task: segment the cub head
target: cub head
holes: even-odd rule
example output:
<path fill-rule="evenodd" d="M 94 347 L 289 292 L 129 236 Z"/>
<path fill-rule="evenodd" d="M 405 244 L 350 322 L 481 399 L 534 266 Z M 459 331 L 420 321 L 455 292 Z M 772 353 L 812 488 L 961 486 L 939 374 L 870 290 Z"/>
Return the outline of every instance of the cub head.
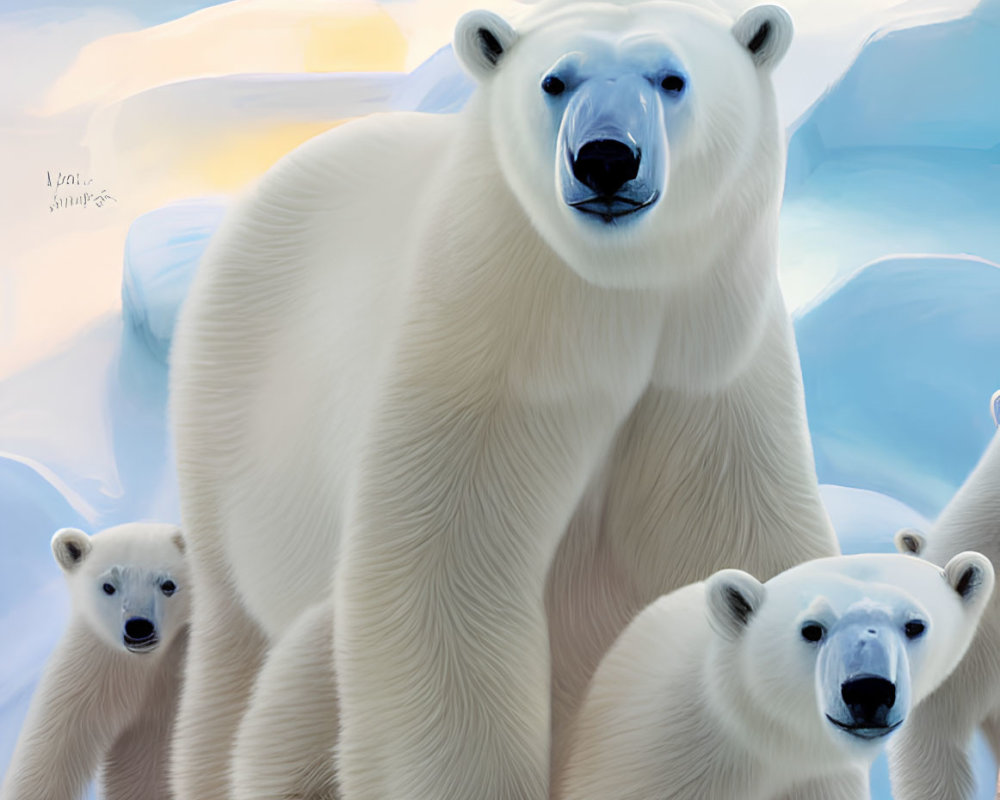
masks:
<path fill-rule="evenodd" d="M 994 574 L 988 558 L 970 551 L 955 556 L 943 570 L 927 562 L 899 555 L 861 555 L 821 559 L 790 569 L 764 584 L 738 569 L 719 572 L 706 582 L 709 618 L 725 647 L 737 650 L 740 675 L 753 704 L 763 714 L 821 748 L 831 742 L 848 756 L 875 756 L 887 737 L 904 723 L 911 708 L 936 688 L 954 669 L 970 643 L 993 588 Z"/>
<path fill-rule="evenodd" d="M 184 556 L 185 544 L 181 532 L 176 526 L 164 524 L 132 523 L 107 529 L 92 536 L 73 528 L 60 529 L 53 537 L 51 544 L 53 553 L 67 580 L 75 614 L 79 615 L 99 638 L 112 647 L 138 654 L 150 653 L 169 642 L 188 620 L 188 574 Z"/>
<path fill-rule="evenodd" d="M 686 279 L 710 263 L 713 246 L 724 247 L 725 229 L 777 210 L 783 161 L 770 73 L 787 50 L 793 27 L 787 12 L 772 4 L 755 7 L 735 21 L 705 7 L 675 0 L 617 0 L 566 2 L 556 0 L 543 4 L 517 27 L 490 11 L 471 11 L 458 22 L 454 42 L 456 55 L 479 84 L 500 169 L 525 212 L 545 240 L 582 278 L 601 286 L 631 288 L 666 286 Z"/>

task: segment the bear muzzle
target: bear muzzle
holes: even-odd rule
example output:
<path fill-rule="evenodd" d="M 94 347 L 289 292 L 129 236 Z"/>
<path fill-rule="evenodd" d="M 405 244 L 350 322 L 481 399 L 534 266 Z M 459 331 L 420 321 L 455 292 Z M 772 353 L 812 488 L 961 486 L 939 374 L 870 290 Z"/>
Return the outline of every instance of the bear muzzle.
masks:
<path fill-rule="evenodd" d="M 667 146 L 659 100 L 647 81 L 636 76 L 622 76 L 615 80 L 589 80 L 579 88 L 565 110 L 559 133 L 559 144 L 557 150 L 558 178 L 563 200 L 570 208 L 609 223 L 649 208 L 659 200 L 665 181 Z"/>
<path fill-rule="evenodd" d="M 146 653 L 155 649 L 159 642 L 155 624 L 150 620 L 144 617 L 131 617 L 124 623 L 123 642 L 127 650 L 134 653 Z"/>
<path fill-rule="evenodd" d="M 896 702 L 896 687 L 894 683 L 882 677 L 873 675 L 866 675 L 851 678 L 841 685 L 841 697 L 850 717 L 850 721 L 839 720 L 827 714 L 827 718 L 835 725 L 853 735 L 866 739 L 880 738 L 892 732 L 902 724 L 902 718 L 890 721 L 890 712 Z"/>

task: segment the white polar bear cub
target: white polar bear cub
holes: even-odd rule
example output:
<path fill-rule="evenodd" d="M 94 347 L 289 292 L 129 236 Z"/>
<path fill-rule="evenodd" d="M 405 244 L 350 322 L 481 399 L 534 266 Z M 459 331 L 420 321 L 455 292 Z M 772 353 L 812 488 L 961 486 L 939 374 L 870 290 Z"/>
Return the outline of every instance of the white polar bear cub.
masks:
<path fill-rule="evenodd" d="M 564 800 L 853 800 L 868 797 L 867 770 L 888 736 L 905 722 L 908 712 L 950 674 L 971 640 L 994 586 L 994 571 L 985 556 L 968 552 L 956 556 L 943 568 L 897 555 L 861 555 L 820 559 L 791 569 L 762 584 L 745 572 L 730 569 L 659 599 L 640 614 L 610 650 L 597 671 L 579 717 L 561 795 Z"/>
<path fill-rule="evenodd" d="M 485 10 L 470 12 L 455 27 L 455 53 L 479 87 L 458 115 L 385 114 L 354 121 L 307 142 L 270 170 L 225 222 L 203 258 L 179 322 L 172 356 L 171 399 L 183 519 L 195 582 L 191 653 L 173 753 L 177 795 L 185 800 L 226 799 L 235 738 L 265 656 L 305 609 L 331 600 L 338 700 L 337 780 L 350 800 L 548 800 L 550 763 L 559 764 L 574 714 L 599 659 L 630 619 L 657 596 L 734 564 L 764 578 L 809 558 L 835 554 L 837 544 L 820 500 L 804 415 L 800 372 L 776 273 L 777 222 L 785 156 L 770 74 L 790 44 L 792 22 L 780 7 L 759 6 L 734 19 L 709 2 L 557 2 L 534 5 L 516 25 Z"/>
<path fill-rule="evenodd" d="M 968 800 L 974 792 L 974 780 L 968 750 L 977 727 L 982 730 L 996 758 L 1000 761 L 1000 596 L 994 598 L 967 653 L 950 678 L 915 711 L 912 721 L 890 746 L 890 772 L 896 800 Z M 917 554 L 935 564 L 943 564 L 957 552 L 972 548 L 985 554 L 995 566 L 1000 565 L 1000 433 L 997 433 L 973 472 L 941 514 L 925 538 L 914 530 L 900 531 L 895 538 L 900 551 Z"/>
<path fill-rule="evenodd" d="M 71 800 L 80 797 L 100 766 L 103 797 L 107 800 L 165 800 L 170 796 L 167 777 L 167 755 L 179 694 L 187 639 L 188 591 L 183 538 L 176 525 L 131 522 L 90 535 L 75 529 L 60 529 L 52 539 L 53 554 L 66 576 L 73 607 L 68 628 L 48 664 L 36 692 L 0 792 L 1 800 Z"/>

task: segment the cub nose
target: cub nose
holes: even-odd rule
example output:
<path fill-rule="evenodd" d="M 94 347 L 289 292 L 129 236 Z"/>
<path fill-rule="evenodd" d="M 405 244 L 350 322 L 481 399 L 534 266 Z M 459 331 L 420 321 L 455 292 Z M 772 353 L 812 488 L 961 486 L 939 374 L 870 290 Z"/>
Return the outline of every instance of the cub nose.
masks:
<path fill-rule="evenodd" d="M 842 685 L 842 698 L 855 722 L 877 726 L 887 725 L 887 717 L 896 700 L 896 686 L 891 682 L 881 677 L 864 677 L 846 681 Z"/>
<path fill-rule="evenodd" d="M 612 139 L 601 139 L 588 142 L 581 147 L 573 162 L 573 174 L 579 181 L 603 196 L 612 196 L 622 185 L 635 178 L 638 172 L 641 155 L 633 152 L 632 148 L 623 142 Z"/>
<path fill-rule="evenodd" d="M 126 638 L 133 642 L 141 642 L 149 639 L 153 637 L 155 633 L 155 626 L 151 621 L 145 618 L 135 617 L 126 621 L 124 628 Z"/>

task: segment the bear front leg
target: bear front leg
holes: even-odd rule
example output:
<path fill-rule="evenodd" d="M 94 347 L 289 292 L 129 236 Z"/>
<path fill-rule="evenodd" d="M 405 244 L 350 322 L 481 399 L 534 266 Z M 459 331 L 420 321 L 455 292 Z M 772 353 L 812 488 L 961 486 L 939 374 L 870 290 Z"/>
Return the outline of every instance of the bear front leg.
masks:
<path fill-rule="evenodd" d="M 236 742 L 233 765 L 233 797 L 237 800 L 337 800 L 334 757 L 338 728 L 338 713 L 333 658 L 333 604 L 329 602 L 311 607 L 303 612 L 284 636 L 273 646 L 261 671 L 248 709 L 241 722 Z"/>
<path fill-rule="evenodd" d="M 184 682 L 173 741 L 170 768 L 172 791 L 177 800 L 229 800 L 229 767 L 236 730 L 249 701 L 249 697 L 266 648 L 266 640 L 259 628 L 242 607 L 235 591 L 225 577 L 197 567 L 193 571 L 192 612 Z"/>
<path fill-rule="evenodd" d="M 1 800 L 74 800 L 81 797 L 97 770 L 98 764 L 136 705 L 135 698 L 142 695 L 130 663 L 136 657 L 124 652 L 116 653 L 86 630 L 87 622 L 73 617 L 68 631 L 51 658 L 35 693 L 0 792 Z"/>
<path fill-rule="evenodd" d="M 342 721 L 337 770 L 343 795 L 353 800 L 543 800 L 548 797 L 550 698 L 548 633 L 543 597 L 545 577 L 555 549 L 590 478 L 607 448 L 617 420 L 612 406 L 588 396 L 582 410 L 565 402 L 522 406 L 507 398 L 439 395 L 431 385 L 437 374 L 390 389 L 393 402 L 375 419 L 346 530 L 335 582 L 335 651 Z"/>
<path fill-rule="evenodd" d="M 185 629 L 168 645 L 169 651 L 164 653 L 139 707 L 135 709 L 136 719 L 119 734 L 107 755 L 101 774 L 102 796 L 105 800 L 131 800 L 136 797 L 145 800 L 170 800 L 172 796 L 169 790 L 168 763 L 171 739 L 179 701 L 186 655 L 188 633 Z"/>

